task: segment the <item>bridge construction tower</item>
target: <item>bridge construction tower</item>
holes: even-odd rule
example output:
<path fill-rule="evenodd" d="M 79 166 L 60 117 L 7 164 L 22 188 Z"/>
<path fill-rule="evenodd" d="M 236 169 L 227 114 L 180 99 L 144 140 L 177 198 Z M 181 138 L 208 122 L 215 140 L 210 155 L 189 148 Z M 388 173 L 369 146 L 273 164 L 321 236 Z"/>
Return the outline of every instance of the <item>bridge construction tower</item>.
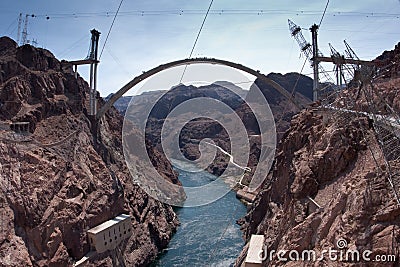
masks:
<path fill-rule="evenodd" d="M 318 49 L 317 38 L 319 25 L 313 24 L 310 29 L 310 30 L 312 34 L 312 52 L 313 58 L 312 56 L 313 76 L 313 101 L 317 101 L 318 100 L 318 96 L 319 76 L 319 66 L 318 53 Z"/>
<path fill-rule="evenodd" d="M 313 101 L 317 101 L 320 98 L 319 93 L 321 90 L 319 89 L 320 77 L 320 73 L 324 81 L 330 83 L 334 83 L 330 76 L 319 63 L 322 61 L 320 59 L 323 54 L 319 51 L 317 42 L 318 30 L 319 26 L 315 24 L 311 26 L 310 30 L 312 34 L 312 45 L 308 42 L 307 42 L 302 33 L 301 28 L 289 19 L 288 21 L 289 29 L 293 38 L 296 40 L 302 52 L 311 64 L 313 71 L 313 80 L 314 78 L 313 87 Z"/>
<path fill-rule="evenodd" d="M 90 53 L 88 57 L 89 60 L 91 60 L 90 67 L 90 96 L 89 100 L 90 106 L 90 110 L 89 114 L 94 116 L 97 112 L 97 76 L 98 56 L 98 45 L 100 33 L 96 30 L 95 29 L 91 30 L 92 37 L 91 38 L 91 48 Z"/>
<path fill-rule="evenodd" d="M 341 88 L 344 69 L 348 72 L 351 70 L 345 65 L 362 66 L 373 66 L 376 64 L 370 61 L 360 60 L 355 54 L 348 44 L 345 42 L 347 48 L 348 58 L 341 55 L 331 46 L 331 57 L 326 57 L 318 50 L 318 25 L 314 24 L 310 27 L 310 29 L 312 36 L 312 45 L 306 41 L 301 31 L 301 28 L 289 19 L 288 22 L 291 34 L 297 42 L 302 52 L 310 62 L 313 69 L 313 101 L 321 100 L 327 97 L 327 94 L 334 92 L 337 88 Z M 337 85 L 333 87 L 327 86 L 320 88 L 320 83 L 324 83 L 334 85 L 335 82 L 321 64 L 321 62 L 328 62 L 333 63 L 336 67 L 337 73 L 336 81 Z M 359 67 L 354 67 L 355 71 L 359 69 Z"/>
<path fill-rule="evenodd" d="M 76 77 L 78 76 L 77 69 L 78 65 L 86 65 L 90 64 L 90 74 L 89 83 L 90 87 L 89 98 L 89 109 L 88 111 L 89 115 L 94 116 L 97 114 L 97 67 L 99 62 L 98 57 L 98 47 L 100 32 L 95 29 L 91 29 L 91 40 L 90 49 L 89 53 L 86 58 L 82 60 L 68 61 L 61 62 L 65 65 L 72 65 L 74 70 L 75 76 Z"/>

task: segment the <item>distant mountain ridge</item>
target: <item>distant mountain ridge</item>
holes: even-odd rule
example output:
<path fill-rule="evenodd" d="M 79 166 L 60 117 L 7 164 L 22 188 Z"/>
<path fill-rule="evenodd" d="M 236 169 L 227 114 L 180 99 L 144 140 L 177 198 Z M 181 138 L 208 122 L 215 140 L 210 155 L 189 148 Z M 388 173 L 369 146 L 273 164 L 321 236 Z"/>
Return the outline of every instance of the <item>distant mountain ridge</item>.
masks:
<path fill-rule="evenodd" d="M 309 77 L 298 73 L 292 72 L 290 73 L 283 74 L 277 73 L 271 73 L 267 75 L 267 77 L 281 85 L 282 87 L 291 93 L 293 92 L 302 94 L 304 96 L 311 100 L 313 97 L 313 90 L 312 92 L 313 80 Z"/>
<path fill-rule="evenodd" d="M 311 101 L 312 97 L 312 86 L 313 82 L 311 78 L 302 74 L 294 73 L 281 74 L 279 73 L 271 73 L 266 76 L 276 82 L 290 93 L 294 92 L 298 94 L 302 102 L 307 101 Z M 234 93 L 243 98 L 248 94 L 249 90 L 244 90 L 240 87 L 228 81 L 218 81 L 214 83 L 206 86 L 195 87 L 206 96 L 218 99 L 222 99 L 225 92 L 217 88 L 228 87 Z M 150 98 L 153 102 L 164 93 L 167 91 L 165 90 L 147 91 L 139 95 L 131 96 L 124 96 L 120 98 L 115 102 L 114 106 L 120 113 L 124 115 L 129 104 L 129 103 L 133 97 L 141 99 L 136 102 L 145 104 Z M 273 91 L 277 90 L 256 78 L 255 84 L 261 88 L 267 88 Z M 279 93 L 275 92 L 270 97 L 273 95 L 280 99 L 283 96 Z M 113 94 L 113 92 L 103 99 L 107 101 Z M 172 89 L 177 92 L 175 88 Z M 184 93 L 186 92 L 180 91 Z"/>

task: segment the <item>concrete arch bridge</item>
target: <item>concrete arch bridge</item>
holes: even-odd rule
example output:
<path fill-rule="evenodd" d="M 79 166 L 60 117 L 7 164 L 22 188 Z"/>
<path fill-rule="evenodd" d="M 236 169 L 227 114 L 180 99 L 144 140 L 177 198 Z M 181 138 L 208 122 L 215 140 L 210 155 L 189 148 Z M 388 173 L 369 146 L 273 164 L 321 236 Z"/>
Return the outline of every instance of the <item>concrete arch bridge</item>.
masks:
<path fill-rule="evenodd" d="M 186 59 L 174 61 L 164 64 L 158 66 L 145 72 L 140 75 L 136 77 L 125 85 L 110 97 L 110 98 L 101 108 L 96 115 L 96 120 L 100 120 L 105 113 L 113 106 L 116 101 L 120 98 L 133 87 L 144 80 L 162 71 L 175 67 L 184 65 L 201 64 L 216 64 L 226 66 L 243 71 L 250 74 L 255 76 L 273 87 L 280 93 L 291 101 L 294 105 L 300 109 L 302 108 L 302 105 L 296 101 L 292 95 L 285 89 L 277 83 L 258 71 L 240 64 L 224 60 L 212 58 L 189 58 L 191 59 Z"/>

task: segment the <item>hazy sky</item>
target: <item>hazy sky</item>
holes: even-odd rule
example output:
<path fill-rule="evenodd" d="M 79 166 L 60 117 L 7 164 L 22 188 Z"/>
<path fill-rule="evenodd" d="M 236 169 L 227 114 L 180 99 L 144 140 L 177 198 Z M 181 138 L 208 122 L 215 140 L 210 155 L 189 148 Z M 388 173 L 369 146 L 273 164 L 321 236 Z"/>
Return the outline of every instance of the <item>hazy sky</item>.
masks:
<path fill-rule="evenodd" d="M 327 1 L 293 0 L 272 1 L 262 0 L 214 0 L 211 10 L 192 57 L 213 57 L 236 62 L 261 71 L 266 74 L 272 72 L 299 72 L 304 61 L 300 56 L 299 47 L 289 33 L 287 19 L 291 19 L 303 28 L 303 34 L 309 42 L 311 38 L 308 29 L 313 23 L 319 23 Z M 106 95 L 117 90 L 133 78 L 144 71 L 167 62 L 188 57 L 209 4 L 209 0 L 145 0 L 139 1 L 125 0 L 122 6 L 104 50 L 99 67 L 98 88 L 102 95 Z M 51 1 L 47 0 L 1 0 L 0 5 L 0 34 L 9 36 L 16 40 L 19 13 L 36 15 L 29 18 L 28 39 L 36 39 L 39 46 L 48 49 L 54 53 L 57 58 L 71 60 L 85 58 L 89 49 L 90 31 L 94 27 L 101 32 L 100 45 L 101 50 L 120 0 Z M 346 39 L 361 59 L 373 59 L 383 51 L 392 49 L 400 40 L 400 0 L 331 0 L 319 32 L 320 51 L 329 56 L 329 41 L 339 52 L 344 50 L 343 40 Z M 82 76 L 87 77 L 88 68 L 82 66 L 79 70 Z M 308 64 L 302 73 L 309 74 L 311 70 Z M 332 66 L 326 65 L 326 70 L 332 70 Z"/>

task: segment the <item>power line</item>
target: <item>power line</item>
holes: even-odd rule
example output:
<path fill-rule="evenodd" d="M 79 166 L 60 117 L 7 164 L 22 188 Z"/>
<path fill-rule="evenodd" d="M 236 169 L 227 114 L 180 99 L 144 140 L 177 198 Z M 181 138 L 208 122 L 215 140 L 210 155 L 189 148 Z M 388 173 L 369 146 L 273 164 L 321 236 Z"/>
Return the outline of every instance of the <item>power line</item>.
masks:
<path fill-rule="evenodd" d="M 124 66 L 121 62 L 119 58 L 111 52 L 110 48 L 108 48 L 110 47 L 106 48 L 106 50 L 114 61 L 118 64 L 121 70 L 124 70 L 122 71 L 126 73 L 128 78 L 129 76 L 130 78 L 131 74 Z"/>
<path fill-rule="evenodd" d="M 14 26 L 15 23 L 18 22 L 18 18 L 14 20 L 10 23 L 10 24 L 6 29 L 5 31 L 4 29 L 4 33 L 8 33 L 12 26 Z M 14 28 L 12 31 L 13 31 L 16 29 Z"/>
<path fill-rule="evenodd" d="M 259 16 L 264 15 L 285 15 L 310 16 L 320 15 L 322 11 L 310 10 L 287 10 L 249 9 L 213 9 L 215 10 L 210 10 L 208 15 L 255 15 Z M 185 10 L 135 10 L 118 12 L 118 16 L 154 16 L 177 15 L 181 16 L 184 15 L 204 15 L 204 10 Z M 40 18 L 51 19 L 78 18 L 95 17 L 106 17 L 115 16 L 117 12 L 109 11 L 104 12 L 89 12 L 67 13 L 41 14 L 35 16 Z M 385 17 L 400 18 L 400 13 L 374 12 L 341 11 L 335 11 L 327 12 L 325 8 L 324 16 L 327 14 L 334 16 L 351 16 L 374 17 Z"/>
<path fill-rule="evenodd" d="M 210 4 L 203 20 L 200 28 L 196 38 L 194 44 L 190 53 L 189 57 L 190 59 L 192 55 L 198 40 L 201 32 L 203 28 L 208 15 L 212 5 L 213 1 L 214 0 L 211 0 Z"/>
<path fill-rule="evenodd" d="M 306 57 L 305 60 L 300 71 L 300 73 L 299 73 L 296 81 L 291 92 L 291 94 L 294 98 L 295 93 L 295 89 L 296 89 L 298 83 L 304 69 L 306 63 L 308 59 Z"/>
<path fill-rule="evenodd" d="M 105 46 L 107 42 L 112 29 L 117 16 L 119 12 L 121 6 L 123 2 L 123 0 L 121 0 L 121 1 L 116 12 L 115 11 L 115 15 L 111 24 L 108 32 L 104 43 L 100 54 L 99 59 L 99 61 L 103 53 Z"/>
<path fill-rule="evenodd" d="M 322 22 L 324 18 L 327 8 L 329 4 L 329 1 L 331 0 L 327 0 L 327 2 L 324 10 L 320 21 L 318 27 L 320 28 Z"/>
<path fill-rule="evenodd" d="M 83 40 L 85 40 L 87 36 L 86 32 L 81 38 L 72 44 L 70 46 L 59 53 L 58 57 L 63 57 L 67 55 L 67 54 L 76 48 L 79 44 L 83 42 Z"/>
<path fill-rule="evenodd" d="M 211 0 L 209 6 L 202 22 L 201 26 L 197 35 L 191 51 L 189 57 L 190 58 L 191 58 L 196 45 L 200 35 L 203 28 L 208 15 L 210 11 L 211 7 L 213 3 L 213 0 Z M 180 84 L 182 82 L 184 75 L 186 71 L 188 65 L 186 64 L 180 80 Z"/>

